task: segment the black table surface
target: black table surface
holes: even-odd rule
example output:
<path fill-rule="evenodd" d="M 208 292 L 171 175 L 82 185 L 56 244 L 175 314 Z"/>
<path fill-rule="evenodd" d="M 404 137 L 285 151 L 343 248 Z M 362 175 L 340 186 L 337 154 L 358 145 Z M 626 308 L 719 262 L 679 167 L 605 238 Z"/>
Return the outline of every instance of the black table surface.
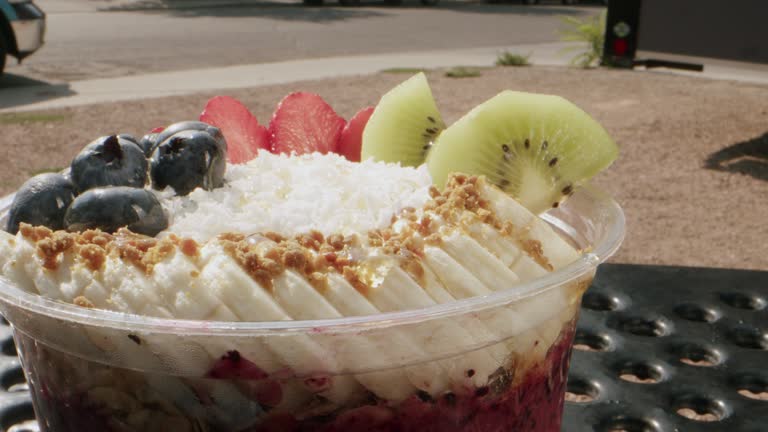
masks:
<path fill-rule="evenodd" d="M 574 432 L 625 430 L 629 432 L 699 432 L 768 432 L 768 400 L 758 398 L 768 395 L 768 272 L 723 269 L 609 264 L 601 267 L 593 284 L 584 296 L 568 384 L 569 393 L 581 395 L 581 403 L 566 403 L 563 432 Z"/>
<path fill-rule="evenodd" d="M 570 402 L 566 403 L 562 432 L 612 431 L 643 432 L 768 432 L 768 401 L 759 397 L 768 394 L 768 272 L 740 270 L 619 264 L 602 265 L 592 286 L 585 295 L 577 332 L 568 384 Z M 32 405 L 9 326 L 0 324 L 0 429 L 10 432 L 37 432 Z"/>

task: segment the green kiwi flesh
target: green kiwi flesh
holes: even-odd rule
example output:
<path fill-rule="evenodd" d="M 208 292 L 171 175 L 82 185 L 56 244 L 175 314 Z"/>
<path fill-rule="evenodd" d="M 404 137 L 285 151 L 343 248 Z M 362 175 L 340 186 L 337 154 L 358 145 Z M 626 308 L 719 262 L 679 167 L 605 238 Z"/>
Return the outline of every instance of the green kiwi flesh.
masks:
<path fill-rule="evenodd" d="M 382 96 L 364 130 L 362 137 L 361 160 L 372 158 L 377 161 L 398 162 L 404 166 L 418 166 L 424 162 L 434 140 L 446 126 L 438 110 L 426 77 L 422 71 L 392 89 Z"/>
<path fill-rule="evenodd" d="M 440 134 L 430 154 L 427 162 L 434 184 L 441 189 L 451 173 L 481 175 L 516 199 L 533 213 L 540 213 L 558 205 L 581 184 L 611 164 L 618 155 L 618 148 L 605 129 L 585 112 L 567 100 L 558 96 L 509 91 L 505 91 L 475 108 Z"/>

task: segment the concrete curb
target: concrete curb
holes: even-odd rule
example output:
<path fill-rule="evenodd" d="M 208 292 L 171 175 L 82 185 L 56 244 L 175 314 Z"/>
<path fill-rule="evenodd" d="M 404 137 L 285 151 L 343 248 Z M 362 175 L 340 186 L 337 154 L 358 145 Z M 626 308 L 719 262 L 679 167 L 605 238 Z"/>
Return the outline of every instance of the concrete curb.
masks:
<path fill-rule="evenodd" d="M 534 65 L 567 65 L 567 55 L 558 55 L 559 51 L 569 45 L 561 43 L 542 44 L 520 45 L 512 47 L 491 47 L 475 49 L 385 54 L 378 55 L 334 57 L 172 72 L 157 73 L 116 78 L 88 80 L 41 86 L 19 87 L 0 91 L 0 112 L 13 112 L 59 108 L 101 103 L 189 94 L 207 91 L 253 87 L 315 79 L 371 74 L 390 68 L 436 68 L 458 66 L 492 66 L 498 54 L 505 50 L 523 54 L 532 53 L 530 60 Z"/>
<path fill-rule="evenodd" d="M 0 112 L 15 112 L 61 108 L 111 102 L 191 94 L 200 92 L 253 87 L 307 80 L 371 74 L 390 68 L 439 68 L 457 66 L 492 66 L 499 53 L 505 50 L 520 54 L 531 54 L 530 62 L 535 65 L 554 66 L 567 66 L 570 55 L 561 51 L 575 44 L 555 42 L 547 43 L 442 51 L 399 53 L 359 56 L 332 57 L 182 71 L 168 72 L 104 79 L 97 79 L 45 85 L 0 89 Z M 768 75 L 759 69 L 751 69 L 730 64 L 706 64 L 704 73 L 694 73 L 654 68 L 654 72 L 681 74 L 697 78 L 729 80 L 768 85 Z"/>

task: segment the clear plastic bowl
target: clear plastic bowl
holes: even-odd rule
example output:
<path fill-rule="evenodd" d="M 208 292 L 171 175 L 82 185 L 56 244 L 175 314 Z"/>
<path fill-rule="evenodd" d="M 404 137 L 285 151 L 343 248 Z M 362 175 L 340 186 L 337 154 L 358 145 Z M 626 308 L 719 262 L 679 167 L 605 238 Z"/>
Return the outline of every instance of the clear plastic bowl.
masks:
<path fill-rule="evenodd" d="M 0 278 L 0 311 L 13 326 L 14 336 L 31 389 L 36 413 L 43 431 L 59 432 L 120 431 L 367 431 L 559 431 L 569 359 L 581 298 L 593 279 L 596 267 L 618 249 L 625 231 L 623 211 L 609 196 L 589 186 L 542 217 L 563 236 L 585 252 L 578 261 L 540 278 L 483 296 L 407 311 L 329 320 L 262 322 L 220 322 L 159 319 L 80 307 L 33 295 Z"/>

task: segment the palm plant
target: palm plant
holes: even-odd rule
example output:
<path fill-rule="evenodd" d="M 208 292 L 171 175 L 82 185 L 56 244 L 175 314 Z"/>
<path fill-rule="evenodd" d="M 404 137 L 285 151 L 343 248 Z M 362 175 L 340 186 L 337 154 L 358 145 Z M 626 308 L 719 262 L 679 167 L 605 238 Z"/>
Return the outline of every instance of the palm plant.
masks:
<path fill-rule="evenodd" d="M 606 12 L 604 11 L 598 15 L 585 18 L 583 20 L 576 17 L 567 16 L 561 17 L 562 22 L 568 27 L 560 30 L 561 36 L 561 40 L 565 41 L 580 42 L 586 42 L 587 47 L 571 59 L 571 64 L 579 67 L 586 68 L 598 65 L 603 55 L 604 38 L 606 22 Z M 583 48 L 574 46 L 566 48 L 564 51 L 571 51 Z"/>

